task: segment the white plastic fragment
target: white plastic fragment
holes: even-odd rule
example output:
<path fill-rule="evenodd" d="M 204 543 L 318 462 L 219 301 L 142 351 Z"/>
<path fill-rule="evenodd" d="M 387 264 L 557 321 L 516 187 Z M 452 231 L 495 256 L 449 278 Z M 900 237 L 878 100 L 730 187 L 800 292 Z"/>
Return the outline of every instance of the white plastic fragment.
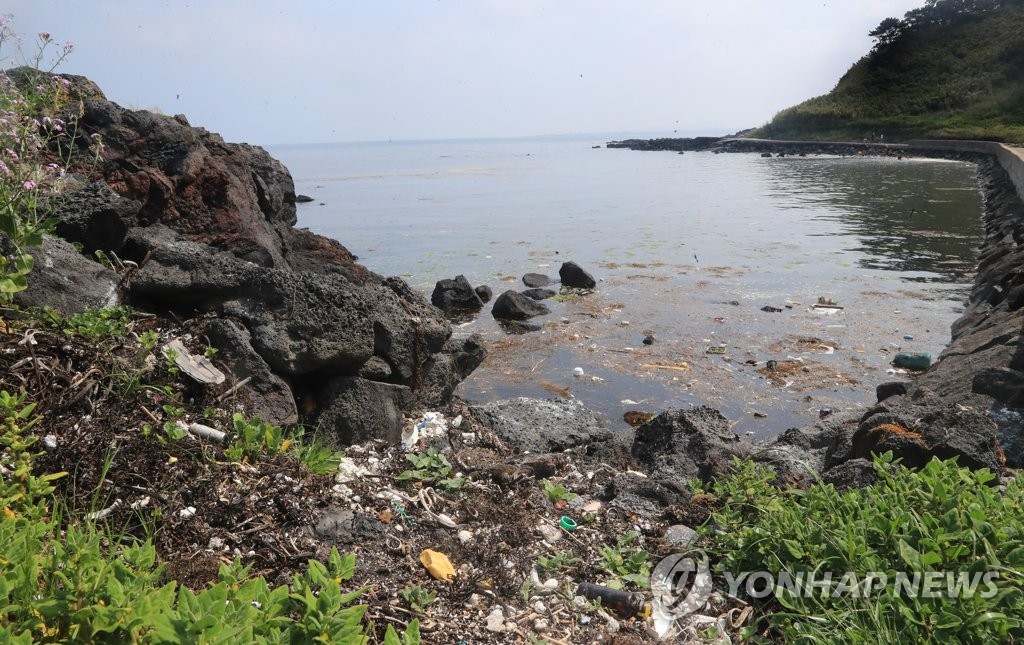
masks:
<path fill-rule="evenodd" d="M 442 413 L 436 412 L 425 412 L 421 420 L 409 428 L 403 430 L 402 441 L 403 448 L 410 450 L 416 446 L 421 438 L 427 438 L 446 435 L 448 430 L 448 426 Z"/>
<path fill-rule="evenodd" d="M 175 338 L 163 346 L 162 352 L 165 357 L 169 358 L 173 357 L 174 364 L 183 372 L 198 382 L 206 384 L 219 384 L 224 382 L 226 378 L 224 374 L 211 363 L 206 357 L 191 354 L 179 338 Z"/>
<path fill-rule="evenodd" d="M 226 433 L 205 425 L 197 423 L 191 423 L 188 427 L 189 432 L 197 437 L 219 442 L 224 442 L 227 437 Z"/>

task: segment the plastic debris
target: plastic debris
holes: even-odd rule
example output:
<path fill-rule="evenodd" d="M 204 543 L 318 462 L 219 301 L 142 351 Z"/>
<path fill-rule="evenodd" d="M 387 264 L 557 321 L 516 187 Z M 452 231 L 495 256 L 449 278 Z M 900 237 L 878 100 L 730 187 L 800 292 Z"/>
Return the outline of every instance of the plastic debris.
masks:
<path fill-rule="evenodd" d="M 196 437 L 203 438 L 223 443 L 227 439 L 227 434 L 223 432 L 202 424 L 196 423 L 191 423 L 188 427 L 188 431 Z"/>
<path fill-rule="evenodd" d="M 706 354 L 726 354 L 726 346 L 710 346 L 706 348 Z"/>
<path fill-rule="evenodd" d="M 419 556 L 420 561 L 434 578 L 439 580 L 448 581 L 455 577 L 456 573 L 454 568 L 447 556 L 442 553 L 429 549 L 424 549 Z"/>
<path fill-rule="evenodd" d="M 574 531 L 577 527 L 577 523 L 571 518 L 567 516 L 562 516 L 559 522 L 559 526 L 563 529 L 570 532 Z"/>
<path fill-rule="evenodd" d="M 205 384 L 219 384 L 224 382 L 227 377 L 219 370 L 205 357 L 191 354 L 180 339 L 175 338 L 167 343 L 162 349 L 163 355 L 167 358 L 172 358 L 176 366 L 183 372 L 198 382 Z"/>
<path fill-rule="evenodd" d="M 921 371 L 928 369 L 931 365 L 932 355 L 926 352 L 920 353 L 897 353 L 891 363 L 898 368 L 904 368 L 912 370 Z"/>
<path fill-rule="evenodd" d="M 403 448 L 410 450 L 416 446 L 421 438 L 427 438 L 447 435 L 448 428 L 443 414 L 438 412 L 425 412 L 420 421 L 410 428 L 403 430 L 402 439 Z"/>

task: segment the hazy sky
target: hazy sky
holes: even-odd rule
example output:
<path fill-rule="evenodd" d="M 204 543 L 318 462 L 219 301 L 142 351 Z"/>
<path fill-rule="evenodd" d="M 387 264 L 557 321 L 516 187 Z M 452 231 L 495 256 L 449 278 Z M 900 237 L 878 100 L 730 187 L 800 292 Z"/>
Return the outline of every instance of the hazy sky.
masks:
<path fill-rule="evenodd" d="M 74 52 L 60 70 L 90 76 L 111 99 L 124 106 L 185 114 L 192 123 L 222 134 L 228 140 L 263 144 L 364 140 L 445 138 L 636 131 L 724 134 L 765 123 L 781 108 L 829 91 L 840 77 L 873 43 L 866 34 L 887 16 L 900 17 L 923 0 L 391 0 L 197 0 L 173 2 L 142 0 L 7 0 L 0 11 L 11 14 L 29 49 L 37 31 L 49 31 L 58 42 L 74 41 Z M 11 63 L 13 47 L 0 52 Z"/>

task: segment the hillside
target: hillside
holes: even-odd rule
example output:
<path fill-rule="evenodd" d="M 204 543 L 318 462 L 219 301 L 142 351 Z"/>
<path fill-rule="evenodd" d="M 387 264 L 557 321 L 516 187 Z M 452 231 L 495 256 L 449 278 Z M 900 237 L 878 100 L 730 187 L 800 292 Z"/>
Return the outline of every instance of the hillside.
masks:
<path fill-rule="evenodd" d="M 755 131 L 754 136 L 782 139 L 864 139 L 881 133 L 886 140 L 917 138 L 960 138 L 1024 143 L 1024 0 L 927 0 L 924 7 L 908 12 L 902 19 L 886 18 L 869 34 L 877 40 L 871 51 L 852 66 L 831 92 L 779 112 L 770 123 Z"/>

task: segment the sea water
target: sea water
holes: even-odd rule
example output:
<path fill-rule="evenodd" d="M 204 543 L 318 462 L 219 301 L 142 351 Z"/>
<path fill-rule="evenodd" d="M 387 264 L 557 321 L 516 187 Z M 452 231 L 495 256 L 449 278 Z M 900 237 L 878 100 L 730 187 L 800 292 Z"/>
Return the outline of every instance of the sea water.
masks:
<path fill-rule="evenodd" d="M 911 377 L 889 364 L 897 351 L 941 353 L 972 280 L 982 207 L 973 165 L 941 160 L 820 156 L 763 158 L 758 154 L 644 152 L 598 147 L 614 135 L 447 141 L 383 142 L 270 147 L 292 172 L 298 191 L 315 199 L 299 206 L 299 225 L 340 241 L 374 272 L 401 276 L 428 298 L 436 280 L 464 274 L 473 285 L 487 284 L 496 292 L 525 288 L 519 278 L 526 272 L 546 273 L 556 280 L 561 262 L 573 259 L 600 280 L 594 295 L 546 302 L 553 313 L 537 319 L 543 330 L 520 336 L 508 336 L 485 309 L 478 317 L 456 321 L 455 334 L 482 333 L 491 352 L 487 360 L 457 391 L 464 398 L 481 401 L 512 396 L 572 396 L 606 416 L 611 426 L 623 425 L 622 412 L 708 404 L 721 410 L 741 433 L 767 436 L 831 412 L 872 401 L 877 383 Z M 842 308 L 815 308 L 819 298 Z M 786 369 L 767 370 L 769 359 Z"/>

